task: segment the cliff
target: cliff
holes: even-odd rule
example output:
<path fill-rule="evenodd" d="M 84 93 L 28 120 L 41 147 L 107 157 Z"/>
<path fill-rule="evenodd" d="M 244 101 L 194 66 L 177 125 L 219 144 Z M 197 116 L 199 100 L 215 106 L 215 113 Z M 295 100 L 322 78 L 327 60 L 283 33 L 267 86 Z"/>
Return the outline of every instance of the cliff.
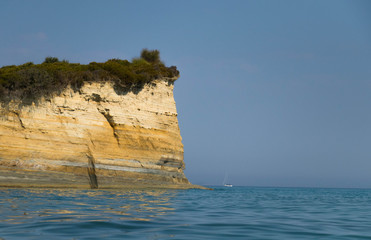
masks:
<path fill-rule="evenodd" d="M 174 79 L 162 78 L 147 84 L 138 92 L 117 92 L 112 81 L 88 81 L 78 90 L 67 87 L 60 93 L 41 98 L 37 104 L 23 105 L 19 107 L 13 106 L 14 102 L 4 104 L 0 109 L 0 186 L 17 187 L 82 187 L 103 188 L 132 187 L 161 187 L 190 188 L 195 186 L 190 184 L 184 174 L 183 149 L 182 140 L 178 124 L 176 107 L 173 95 Z"/>

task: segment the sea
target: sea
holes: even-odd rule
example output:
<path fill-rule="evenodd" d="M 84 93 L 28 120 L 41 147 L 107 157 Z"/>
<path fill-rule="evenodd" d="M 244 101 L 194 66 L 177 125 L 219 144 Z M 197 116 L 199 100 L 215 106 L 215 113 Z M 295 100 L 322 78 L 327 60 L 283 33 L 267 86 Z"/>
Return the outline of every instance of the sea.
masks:
<path fill-rule="evenodd" d="M 371 189 L 336 189 L 314 188 L 279 188 L 257 187 L 213 187 L 215 190 L 202 190 L 198 189 L 180 190 L 149 189 L 143 190 L 92 190 L 70 189 L 16 189 L 0 188 L 0 239 L 126 239 L 319 239 L 371 239 Z"/>

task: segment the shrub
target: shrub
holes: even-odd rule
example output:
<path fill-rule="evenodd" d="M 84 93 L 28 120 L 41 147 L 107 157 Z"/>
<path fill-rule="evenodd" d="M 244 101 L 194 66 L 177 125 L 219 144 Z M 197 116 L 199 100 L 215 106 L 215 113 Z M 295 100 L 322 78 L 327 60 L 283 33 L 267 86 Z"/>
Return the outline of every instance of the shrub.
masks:
<path fill-rule="evenodd" d="M 48 95 L 50 93 L 55 89 L 56 85 L 55 79 L 46 70 L 33 67 L 31 68 L 24 69 L 17 72 L 18 76 L 17 82 L 14 82 L 14 88 L 19 91 L 19 97 L 23 100 L 27 100 L 40 97 L 44 95 Z"/>
<path fill-rule="evenodd" d="M 137 65 L 149 65 L 150 63 L 144 59 L 142 58 L 133 58 L 132 63 L 132 64 Z"/>
<path fill-rule="evenodd" d="M 59 59 L 55 57 L 46 57 L 43 63 L 54 63 L 59 62 Z"/>
<path fill-rule="evenodd" d="M 83 85 L 85 81 L 113 81 L 115 85 L 114 87 L 122 92 L 131 90 L 136 93 L 146 84 L 156 79 L 164 77 L 173 78 L 179 75 L 179 72 L 175 66 L 167 67 L 161 62 L 158 50 L 150 50 L 144 49 L 140 58 L 135 58 L 130 62 L 126 60 L 116 59 L 111 59 L 103 63 L 92 62 L 87 65 L 70 63 L 66 60 L 60 61 L 54 57 L 47 57 L 42 64 L 36 64 L 29 62 L 19 66 L 12 65 L 0 68 L 0 102 L 9 101 L 13 99 L 21 100 L 24 104 L 31 103 L 34 99 L 35 103 L 40 97 L 50 95 L 54 93 L 62 91 L 66 86 L 70 85 L 74 90 L 78 91 Z"/>
<path fill-rule="evenodd" d="M 159 63 L 161 62 L 160 58 L 160 54 L 158 50 L 153 50 L 143 49 L 141 52 L 141 58 L 145 60 L 150 63 Z"/>

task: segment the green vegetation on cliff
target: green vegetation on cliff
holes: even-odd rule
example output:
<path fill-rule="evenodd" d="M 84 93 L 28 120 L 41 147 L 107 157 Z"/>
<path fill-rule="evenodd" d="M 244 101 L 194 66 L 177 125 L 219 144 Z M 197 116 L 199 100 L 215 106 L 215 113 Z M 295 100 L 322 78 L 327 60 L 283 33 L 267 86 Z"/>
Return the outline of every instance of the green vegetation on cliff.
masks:
<path fill-rule="evenodd" d="M 85 81 L 113 81 L 115 89 L 120 92 L 131 91 L 138 91 L 146 84 L 151 82 L 155 79 L 162 78 L 167 78 L 175 80 L 179 73 L 175 66 L 167 67 L 160 59 L 159 50 L 150 50 L 144 49 L 141 53 L 141 57 L 133 59 L 132 62 L 125 60 L 115 59 L 111 59 L 103 63 L 92 62 L 86 65 L 83 64 L 71 63 L 65 60 L 61 61 L 54 57 L 47 57 L 43 63 L 39 64 L 35 64 L 31 62 L 17 66 L 13 65 L 0 68 L 0 101 L 7 102 L 13 99 L 17 99 L 26 104 L 36 101 L 43 96 L 49 96 L 55 93 L 62 92 L 69 84 L 76 92 L 81 88 Z"/>

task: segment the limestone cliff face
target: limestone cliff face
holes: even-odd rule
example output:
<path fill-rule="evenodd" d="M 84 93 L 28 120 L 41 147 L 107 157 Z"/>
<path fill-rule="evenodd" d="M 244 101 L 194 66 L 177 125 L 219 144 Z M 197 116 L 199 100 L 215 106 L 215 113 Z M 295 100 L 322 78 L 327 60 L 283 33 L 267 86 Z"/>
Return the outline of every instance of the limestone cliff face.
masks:
<path fill-rule="evenodd" d="M 129 92 L 117 94 L 111 82 L 86 82 L 80 91 L 76 92 L 69 87 L 59 95 L 41 100 L 39 104 L 14 108 L 10 105 L 1 109 L 0 126 L 0 186 L 89 186 L 94 187 L 147 186 L 183 186 L 190 185 L 184 174 L 183 149 L 177 118 L 177 113 L 173 93 L 173 82 L 166 79 L 160 79 L 144 86 L 138 93 Z"/>

